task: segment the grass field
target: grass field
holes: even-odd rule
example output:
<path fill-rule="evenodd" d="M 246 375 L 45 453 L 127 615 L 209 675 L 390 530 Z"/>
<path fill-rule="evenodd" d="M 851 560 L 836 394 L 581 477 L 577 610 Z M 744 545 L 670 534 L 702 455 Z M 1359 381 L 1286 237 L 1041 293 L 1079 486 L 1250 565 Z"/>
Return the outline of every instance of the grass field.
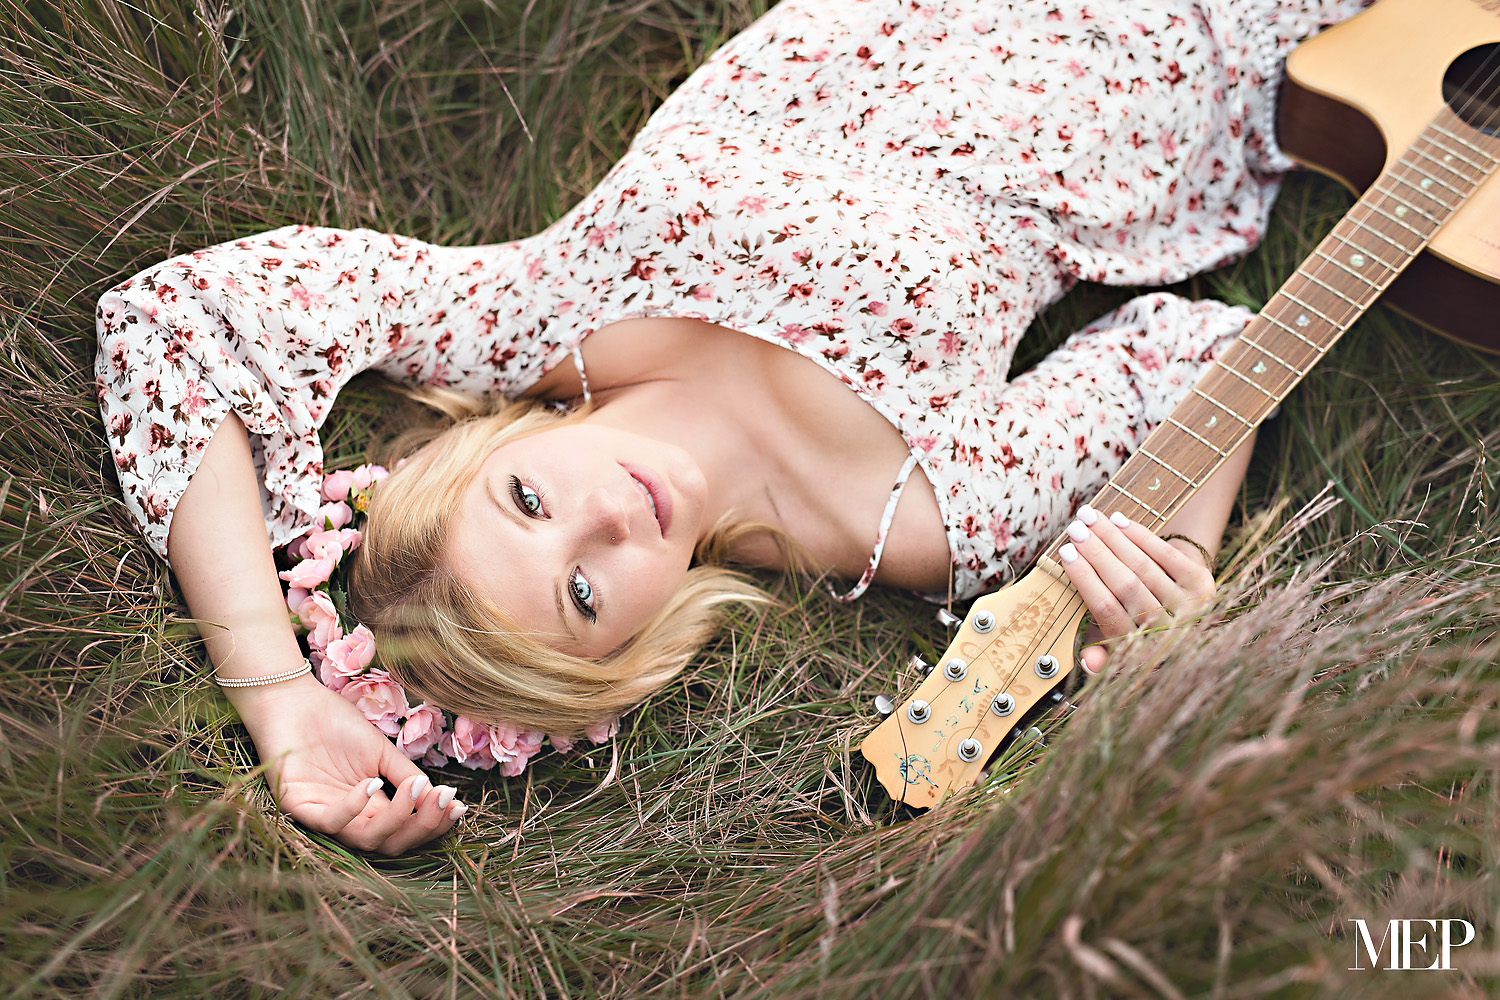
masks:
<path fill-rule="evenodd" d="M 168 574 L 139 539 L 113 485 L 92 392 L 93 302 L 106 285 L 172 253 L 293 221 L 387 229 L 445 242 L 488 242 L 530 233 L 561 213 L 607 169 L 655 104 L 714 48 L 766 7 L 760 0 L 55 0 L 50 5 L 0 0 L 0 868 L 0 992 L 12 997 L 318 997 L 1485 996 L 1500 987 L 1500 886 L 1497 882 L 1500 652 L 1500 365 L 1379 308 L 1359 323 L 1264 431 L 1225 553 L 1228 622 L 1136 648 L 1145 667 L 1091 685 L 1037 746 L 997 764 L 990 784 L 927 816 L 890 807 L 852 748 L 873 723 L 872 695 L 909 687 L 908 655 L 940 653 L 945 634 L 923 602 L 886 592 L 845 608 L 802 581 L 771 581 L 787 610 L 732 620 L 692 674 L 628 717 L 618 740 L 589 754 L 539 758 L 523 780 L 446 771 L 472 809 L 455 836 L 399 860 L 360 857 L 276 814 L 244 734 L 213 684 Z M 1331 182 L 1307 175 L 1289 181 L 1265 247 L 1236 267 L 1192 282 L 1186 291 L 1258 306 L 1349 203 Z M 1465 917 L 1478 931 L 1447 973 L 1353 972 L 1349 919 Z M 364 381 L 344 396 L 324 440 L 340 465 L 358 460 L 393 393 Z M 1128 292 L 1084 288 L 1039 320 L 1023 363 Z"/>

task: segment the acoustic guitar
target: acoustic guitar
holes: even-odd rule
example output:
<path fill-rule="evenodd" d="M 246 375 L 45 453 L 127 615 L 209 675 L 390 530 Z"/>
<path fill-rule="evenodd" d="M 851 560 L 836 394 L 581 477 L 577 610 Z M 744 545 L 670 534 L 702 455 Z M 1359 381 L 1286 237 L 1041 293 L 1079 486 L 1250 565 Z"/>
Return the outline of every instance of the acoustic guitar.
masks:
<path fill-rule="evenodd" d="M 1377 298 L 1388 290 L 1399 307 L 1444 332 L 1490 350 L 1500 350 L 1500 183 L 1482 186 L 1500 161 L 1500 0 L 1384 0 L 1298 47 L 1289 58 L 1278 132 L 1287 153 L 1364 191 L 1356 204 L 1091 503 L 1105 515 L 1117 510 L 1154 530 L 1160 529 Z M 1077 669 L 1074 644 L 1086 609 L 1057 561 L 1060 536 L 1024 578 L 974 602 L 937 666 L 860 746 L 891 798 L 919 809 L 975 782 L 985 764 L 1045 698 L 1061 699 L 1060 684 Z"/>

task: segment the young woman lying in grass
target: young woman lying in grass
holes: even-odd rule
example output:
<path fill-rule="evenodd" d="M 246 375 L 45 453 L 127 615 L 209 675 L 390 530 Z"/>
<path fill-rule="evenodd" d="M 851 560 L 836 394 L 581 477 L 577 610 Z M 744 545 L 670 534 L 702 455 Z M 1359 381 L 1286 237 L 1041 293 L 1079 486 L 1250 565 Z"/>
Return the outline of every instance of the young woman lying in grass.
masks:
<path fill-rule="evenodd" d="M 1158 0 L 1128 5 L 871 2 L 836 5 L 788 0 L 722 49 L 661 107 L 605 181 L 553 225 L 530 239 L 483 247 L 444 247 L 367 231 L 289 227 L 168 260 L 107 292 L 98 306 L 100 402 L 124 494 L 153 547 L 170 561 L 215 665 L 291 816 L 356 847 L 396 854 L 446 831 L 464 810 L 370 723 L 354 702 L 404 688 L 399 708 L 373 713 L 411 749 L 463 757 L 490 739 L 521 765 L 548 731 L 564 742 L 616 716 L 676 676 L 714 627 L 716 607 L 758 592 L 718 563 L 784 568 L 792 552 L 857 595 L 873 582 L 965 599 L 1006 582 L 1064 529 L 1073 539 L 1061 556 L 1105 639 L 1212 593 L 1211 558 L 1248 459 L 1247 443 L 1167 526 L 1170 541 L 1081 507 L 1249 319 L 1244 309 L 1156 294 L 1136 299 L 1081 331 L 1029 372 L 1006 378 L 1017 341 L 1035 315 L 1078 280 L 1160 285 L 1223 264 L 1259 240 L 1284 161 L 1271 134 L 1278 65 L 1295 41 L 1357 9 L 1353 0 Z M 325 483 L 318 429 L 343 384 L 368 368 L 405 382 L 464 393 L 472 411 L 355 499 L 370 510 L 358 537 L 345 526 L 350 482 Z M 339 624 L 311 593 L 350 546 L 347 612 L 367 629 L 330 652 Z M 293 541 L 302 566 L 283 573 L 305 625 L 327 627 L 314 645 L 324 685 L 307 674 L 272 552 Z M 440 747 L 423 746 L 438 708 L 464 716 Z M 1105 649 L 1089 648 L 1084 666 L 1099 670 Z"/>

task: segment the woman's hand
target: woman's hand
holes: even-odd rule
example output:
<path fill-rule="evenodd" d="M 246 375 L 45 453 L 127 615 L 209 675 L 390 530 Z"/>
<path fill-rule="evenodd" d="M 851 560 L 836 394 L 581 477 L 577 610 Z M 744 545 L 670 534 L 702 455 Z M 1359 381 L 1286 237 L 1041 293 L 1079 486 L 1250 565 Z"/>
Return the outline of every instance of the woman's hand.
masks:
<path fill-rule="evenodd" d="M 277 801 L 285 813 L 310 828 L 334 835 L 341 842 L 355 849 L 395 855 L 448 832 L 467 807 L 453 800 L 454 788 L 432 785 L 429 779 L 359 712 L 356 707 L 307 675 L 295 681 L 253 690 L 251 698 L 236 697 L 236 705 L 253 738 Z M 391 798 L 381 791 L 381 776 L 397 787 Z"/>
<path fill-rule="evenodd" d="M 1081 654 L 1082 666 L 1092 674 L 1104 668 L 1108 653 L 1103 645 L 1089 643 L 1117 638 L 1141 626 L 1164 624 L 1174 618 L 1194 616 L 1211 602 L 1215 591 L 1214 577 L 1197 548 L 1189 543 L 1180 548 L 1117 512 L 1106 518 L 1086 504 L 1067 528 L 1071 540 L 1058 551 L 1064 569 L 1090 611 L 1094 621 Z"/>

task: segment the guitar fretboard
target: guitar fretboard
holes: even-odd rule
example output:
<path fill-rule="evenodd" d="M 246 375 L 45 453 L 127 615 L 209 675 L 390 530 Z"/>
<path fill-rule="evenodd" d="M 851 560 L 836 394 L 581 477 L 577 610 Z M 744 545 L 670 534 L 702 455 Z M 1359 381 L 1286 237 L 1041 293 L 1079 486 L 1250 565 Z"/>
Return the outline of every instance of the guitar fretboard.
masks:
<path fill-rule="evenodd" d="M 1387 169 L 1230 346 L 1091 502 L 1105 514 L 1118 510 L 1156 531 L 1177 511 L 1306 374 L 1430 240 L 1441 224 L 1500 163 L 1500 142 L 1471 130 L 1445 108 L 1396 162 Z M 1065 536 L 1051 544 L 1045 554 L 1054 558 Z"/>

